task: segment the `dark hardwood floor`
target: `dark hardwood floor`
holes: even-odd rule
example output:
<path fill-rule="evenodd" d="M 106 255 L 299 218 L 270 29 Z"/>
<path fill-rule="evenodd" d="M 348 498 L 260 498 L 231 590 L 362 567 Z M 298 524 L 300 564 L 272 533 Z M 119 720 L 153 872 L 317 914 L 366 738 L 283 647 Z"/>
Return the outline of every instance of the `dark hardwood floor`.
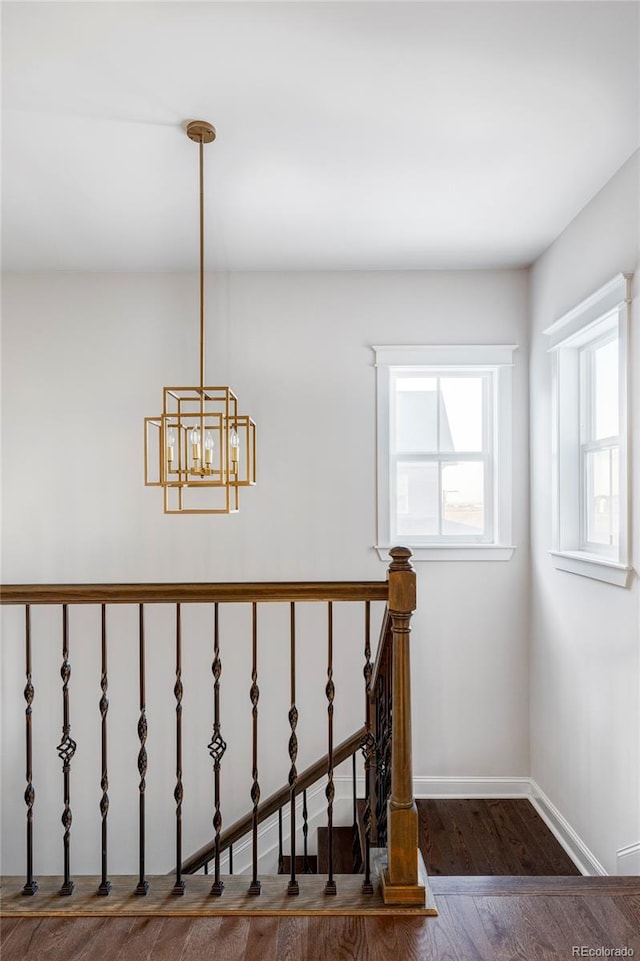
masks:
<path fill-rule="evenodd" d="M 211 961 L 370 961 L 562 961 L 581 956 L 579 950 L 627 949 L 626 957 L 640 956 L 640 878 L 582 878 L 527 800 L 419 801 L 421 845 L 431 876 L 439 916 L 435 918 L 383 917 L 33 918 L 7 918 L 0 921 L 0 954 L 3 961 Z"/>
<path fill-rule="evenodd" d="M 544 894 L 544 883 L 540 881 L 540 893 L 520 896 L 437 895 L 438 918 L 322 917 L 256 918 L 152 918 L 6 919 L 1 922 L 2 961 L 208 961 L 214 957 L 217 961 L 549 961 L 575 958 L 574 949 L 625 948 L 640 955 L 640 891 L 636 884 L 636 894 Z"/>
<path fill-rule="evenodd" d="M 522 875 L 533 876 L 580 875 L 578 870 L 531 804 L 527 799 L 431 799 L 417 801 L 419 816 L 419 844 L 430 875 Z"/>

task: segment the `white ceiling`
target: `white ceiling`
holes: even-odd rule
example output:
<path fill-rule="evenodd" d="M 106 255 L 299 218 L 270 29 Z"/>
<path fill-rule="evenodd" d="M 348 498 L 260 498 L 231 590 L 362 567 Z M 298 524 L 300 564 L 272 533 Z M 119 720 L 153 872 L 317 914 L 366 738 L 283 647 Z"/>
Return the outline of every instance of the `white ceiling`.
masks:
<path fill-rule="evenodd" d="M 639 4 L 634 2 L 392 2 L 145 2 L 3 3 L 3 260 L 5 268 L 101 270 L 195 269 L 196 263 L 197 148 L 182 131 L 184 120 L 203 117 L 217 125 L 218 141 L 206 148 L 207 266 L 225 269 L 322 269 L 516 266 L 532 262 L 638 147 Z"/>

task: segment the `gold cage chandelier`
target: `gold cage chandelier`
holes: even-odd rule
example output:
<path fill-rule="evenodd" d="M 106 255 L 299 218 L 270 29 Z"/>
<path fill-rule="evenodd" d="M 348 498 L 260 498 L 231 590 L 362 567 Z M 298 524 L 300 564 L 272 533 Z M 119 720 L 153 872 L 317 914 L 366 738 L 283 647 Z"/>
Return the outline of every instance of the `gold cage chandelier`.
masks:
<path fill-rule="evenodd" d="M 206 121 L 193 121 L 186 126 L 187 136 L 199 145 L 200 339 L 200 370 L 199 387 L 163 387 L 163 410 L 161 416 L 145 417 L 145 485 L 163 487 L 165 513 L 203 513 L 224 514 L 237 512 L 239 508 L 239 487 L 255 485 L 256 480 L 256 425 L 250 417 L 238 413 L 238 399 L 228 386 L 205 386 L 204 231 L 204 175 L 203 164 L 204 144 L 213 142 L 216 135 L 215 128 Z"/>

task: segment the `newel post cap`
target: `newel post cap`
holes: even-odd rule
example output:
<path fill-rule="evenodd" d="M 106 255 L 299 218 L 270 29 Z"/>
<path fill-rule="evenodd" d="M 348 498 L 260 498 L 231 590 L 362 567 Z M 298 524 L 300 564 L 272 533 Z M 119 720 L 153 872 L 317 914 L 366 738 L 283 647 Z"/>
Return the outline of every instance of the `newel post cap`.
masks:
<path fill-rule="evenodd" d="M 389 552 L 392 558 L 392 562 L 389 567 L 389 571 L 407 571 L 414 570 L 409 560 L 412 555 L 412 551 L 405 547 L 397 546 L 398 547 L 391 548 Z"/>

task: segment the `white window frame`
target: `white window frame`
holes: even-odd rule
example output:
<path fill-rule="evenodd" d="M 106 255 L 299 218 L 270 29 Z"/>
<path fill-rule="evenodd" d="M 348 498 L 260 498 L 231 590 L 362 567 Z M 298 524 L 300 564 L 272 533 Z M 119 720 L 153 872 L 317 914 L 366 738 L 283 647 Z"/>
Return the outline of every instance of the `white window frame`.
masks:
<path fill-rule="evenodd" d="M 629 497 L 628 346 L 632 275 L 620 273 L 544 331 L 549 338 L 548 350 L 552 363 L 552 543 L 551 558 L 556 569 L 624 587 L 629 585 L 633 573 L 629 560 Z M 584 423 L 585 399 L 593 394 L 582 360 L 586 351 L 614 336 L 618 338 L 618 391 L 619 435 L 601 442 L 604 447 L 613 442 L 619 446 L 619 506 L 618 547 L 596 545 L 586 540 L 586 514 L 584 450 L 595 445 L 584 441 L 585 433 L 590 439 L 591 431 Z"/>
<path fill-rule="evenodd" d="M 394 464 L 391 449 L 391 426 L 393 414 L 394 380 L 398 375 L 416 374 L 434 376 L 476 373 L 485 374 L 485 392 L 493 385 L 491 403 L 485 406 L 486 411 L 491 410 L 490 419 L 484 426 L 492 441 L 491 453 L 485 465 L 485 490 L 492 493 L 486 497 L 485 506 L 493 528 L 490 540 L 480 536 L 462 539 L 458 536 L 441 536 L 436 539 L 418 536 L 402 537 L 403 546 L 411 548 L 414 560 L 462 561 L 477 560 L 505 561 L 510 559 L 515 549 L 511 542 L 512 516 L 511 478 L 512 472 L 512 376 L 514 345 L 418 346 L 413 345 L 393 346 L 373 346 L 377 374 L 377 468 L 378 538 L 376 549 L 381 560 L 388 562 L 388 551 L 395 537 L 393 532 Z"/>

